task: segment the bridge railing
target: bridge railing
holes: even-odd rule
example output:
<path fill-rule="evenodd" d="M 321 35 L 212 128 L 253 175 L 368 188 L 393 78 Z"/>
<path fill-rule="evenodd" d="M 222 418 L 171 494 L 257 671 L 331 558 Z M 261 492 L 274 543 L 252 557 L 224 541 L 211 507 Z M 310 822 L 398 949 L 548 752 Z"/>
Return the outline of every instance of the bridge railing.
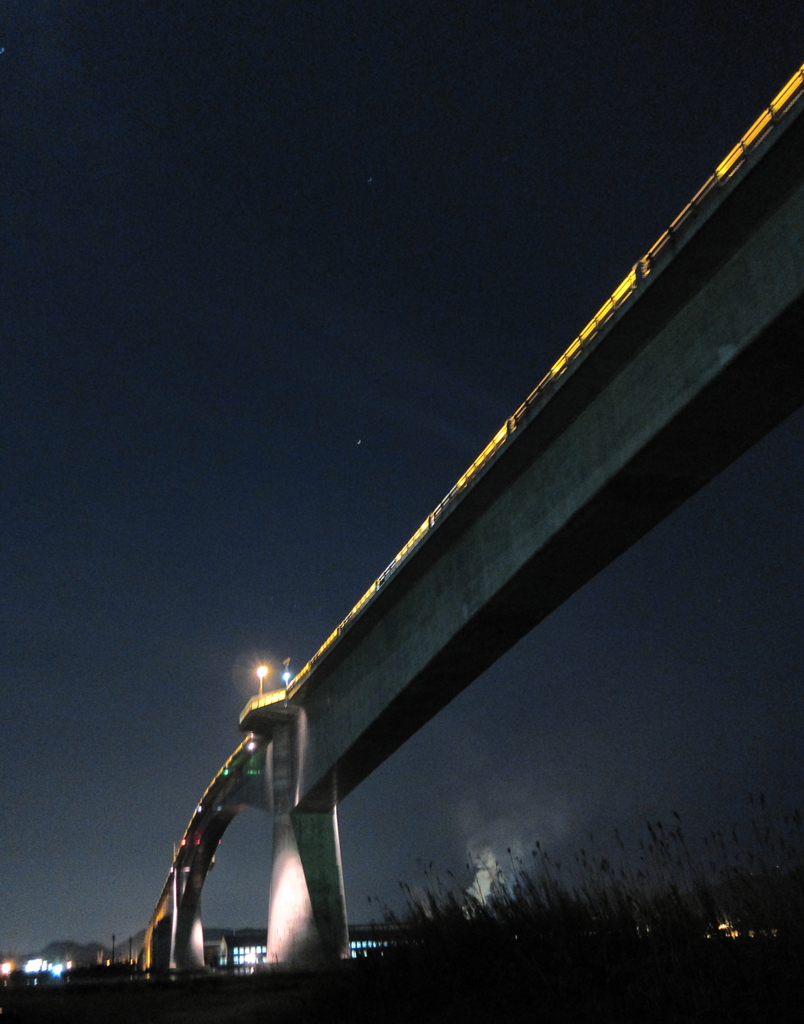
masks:
<path fill-rule="evenodd" d="M 284 687 L 267 693 L 256 695 L 249 700 L 240 716 L 241 724 L 245 718 L 252 711 L 278 703 L 287 699 L 287 691 Z"/>
<path fill-rule="evenodd" d="M 511 417 L 506 421 L 483 450 L 351 610 L 289 684 L 286 696 L 293 697 L 329 649 L 351 625 L 381 588 L 407 559 L 459 497 L 497 455 L 538 401 L 544 398 L 547 390 L 564 372 L 615 313 L 639 291 L 640 282 L 648 277 L 666 246 L 676 241 L 683 226 L 700 211 L 703 206 L 715 201 L 710 195 L 732 177 L 744 163 L 747 156 L 773 129 L 804 93 L 804 65 L 802 65 L 750 127 L 737 144 L 717 166 L 712 174 L 643 257 L 637 262 L 607 300 L 581 331 Z"/>
<path fill-rule="evenodd" d="M 209 805 L 212 796 L 221 784 L 222 779 L 231 775 L 243 757 L 250 754 L 254 740 L 249 736 L 242 741 L 216 774 L 208 786 L 195 809 L 178 845 L 174 847 L 174 864 L 165 881 L 149 925 L 149 930 L 152 931 L 158 921 L 167 914 L 170 896 L 173 871 L 177 860 L 191 843 L 191 837 L 196 829 L 199 817 Z"/>

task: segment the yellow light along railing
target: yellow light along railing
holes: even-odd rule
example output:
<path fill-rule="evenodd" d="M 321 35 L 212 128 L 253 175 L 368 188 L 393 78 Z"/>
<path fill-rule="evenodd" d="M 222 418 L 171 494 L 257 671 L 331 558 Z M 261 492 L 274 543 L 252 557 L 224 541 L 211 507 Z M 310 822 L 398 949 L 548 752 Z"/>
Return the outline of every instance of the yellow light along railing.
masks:
<path fill-rule="evenodd" d="M 287 699 L 287 691 L 284 687 L 270 692 L 256 695 L 250 699 L 240 716 L 240 723 L 252 711 L 278 703 Z"/>
<path fill-rule="evenodd" d="M 794 98 L 804 82 L 804 64 L 782 88 L 776 96 L 771 102 L 770 108 L 773 114 L 781 114 Z"/>
<path fill-rule="evenodd" d="M 498 452 L 548 386 L 564 373 L 569 365 L 619 308 L 632 297 L 639 287 L 639 281 L 647 277 L 665 246 L 676 238 L 681 227 L 700 207 L 715 187 L 724 183 L 742 166 L 748 153 L 771 131 L 780 118 L 801 95 L 804 82 L 804 64 L 780 91 L 706 181 L 644 256 L 636 264 L 513 415 L 509 418 L 436 508 L 427 518 L 324 643 L 288 685 L 286 696 L 292 697 L 327 650 L 345 631 L 387 580 L 421 542 L 456 498 Z"/>

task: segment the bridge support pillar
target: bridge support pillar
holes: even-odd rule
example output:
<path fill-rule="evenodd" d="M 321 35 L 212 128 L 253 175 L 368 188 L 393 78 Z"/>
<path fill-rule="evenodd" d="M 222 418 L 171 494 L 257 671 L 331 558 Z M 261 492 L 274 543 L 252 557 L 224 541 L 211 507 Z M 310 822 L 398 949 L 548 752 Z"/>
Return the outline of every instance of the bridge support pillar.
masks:
<path fill-rule="evenodd" d="M 326 958 L 344 958 L 349 954 L 348 930 L 336 811 L 334 807 L 330 812 L 314 813 L 293 812 L 290 816 L 311 903 L 313 917 L 320 939 Z"/>
<path fill-rule="evenodd" d="M 204 956 L 204 937 L 199 904 L 196 900 L 189 905 L 185 904 L 180 907 L 178 912 L 174 950 L 170 968 L 182 971 L 203 969 L 205 965 Z"/>
<path fill-rule="evenodd" d="M 298 716 L 294 716 L 274 726 L 272 742 L 274 826 L 273 835 L 273 862 L 269 908 L 267 958 L 269 962 L 305 967 L 314 967 L 348 955 L 348 933 L 336 813 L 334 809 L 324 813 L 299 813 L 294 811 L 298 796 L 298 783 L 303 737 Z"/>

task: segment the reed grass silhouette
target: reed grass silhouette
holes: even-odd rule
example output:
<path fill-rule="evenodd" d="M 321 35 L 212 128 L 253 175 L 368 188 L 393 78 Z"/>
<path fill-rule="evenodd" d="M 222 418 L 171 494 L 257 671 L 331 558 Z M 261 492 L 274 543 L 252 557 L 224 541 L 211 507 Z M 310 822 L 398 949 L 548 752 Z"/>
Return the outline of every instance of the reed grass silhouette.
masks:
<path fill-rule="evenodd" d="M 346 1019 L 381 1021 L 574 1021 L 778 1021 L 798 1017 L 804 1001 L 804 818 L 799 810 L 773 820 L 763 795 L 750 799 L 755 816 L 748 826 L 713 832 L 699 841 L 690 842 L 675 811 L 666 822 L 647 822 L 643 836 L 630 850 L 616 832 L 602 851 L 596 842 L 578 851 L 571 863 L 562 865 L 537 843 L 527 859 L 508 854 L 508 863 L 494 865 L 494 882 L 486 899 L 468 894 L 453 877 L 442 883 L 427 872 L 423 895 L 405 886 L 407 906 L 401 915 L 386 911 L 377 933 L 378 949 L 344 977 L 339 1004 Z"/>

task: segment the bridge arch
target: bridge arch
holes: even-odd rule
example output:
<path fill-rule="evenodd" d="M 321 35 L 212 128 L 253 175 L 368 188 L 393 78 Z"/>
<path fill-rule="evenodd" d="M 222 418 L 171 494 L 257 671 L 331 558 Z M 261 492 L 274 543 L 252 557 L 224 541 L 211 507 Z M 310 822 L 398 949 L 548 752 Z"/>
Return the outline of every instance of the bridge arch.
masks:
<path fill-rule="evenodd" d="M 271 813 L 272 809 L 270 742 L 251 733 L 235 750 L 214 777 L 196 806 L 175 852 L 174 859 L 146 931 L 141 956 L 141 967 L 147 970 L 188 970 L 202 968 L 204 964 L 203 932 L 200 913 L 201 893 L 219 845 L 226 830 L 237 815 L 248 807 Z"/>

